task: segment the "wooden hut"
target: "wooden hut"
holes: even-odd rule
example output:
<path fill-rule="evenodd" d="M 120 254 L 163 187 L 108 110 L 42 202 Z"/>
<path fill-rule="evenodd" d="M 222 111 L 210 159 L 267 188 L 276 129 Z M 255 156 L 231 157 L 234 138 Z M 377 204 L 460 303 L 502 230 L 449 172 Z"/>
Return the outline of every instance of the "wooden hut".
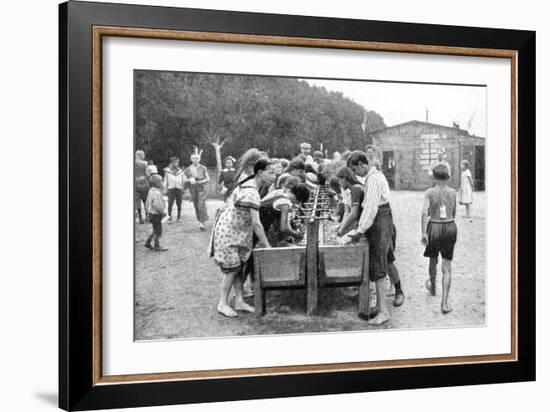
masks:
<path fill-rule="evenodd" d="M 453 187 L 458 188 L 460 183 L 460 163 L 463 159 L 469 161 L 471 173 L 475 183 L 475 190 L 485 190 L 485 138 L 472 135 L 455 125 L 452 127 L 414 120 L 385 128 L 369 134 L 368 139 L 376 148 L 381 164 L 382 170 L 386 176 L 391 188 L 398 190 L 423 190 L 433 185 L 432 178 L 429 173 L 430 165 L 437 160 L 437 155 L 441 148 L 445 149 L 445 160 L 451 165 L 451 177 L 449 184 Z"/>

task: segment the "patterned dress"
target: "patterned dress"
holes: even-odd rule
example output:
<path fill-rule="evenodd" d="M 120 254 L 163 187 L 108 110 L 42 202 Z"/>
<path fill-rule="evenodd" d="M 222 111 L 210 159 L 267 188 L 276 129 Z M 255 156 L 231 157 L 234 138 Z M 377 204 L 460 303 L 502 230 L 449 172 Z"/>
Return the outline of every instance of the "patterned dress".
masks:
<path fill-rule="evenodd" d="M 219 214 L 213 229 L 211 242 L 213 255 L 216 262 L 224 271 L 229 271 L 237 269 L 250 258 L 253 245 L 253 227 L 251 213 L 252 209 L 259 210 L 260 206 L 260 198 L 256 184 L 254 179 L 246 182 L 236 187 L 224 205 Z"/>

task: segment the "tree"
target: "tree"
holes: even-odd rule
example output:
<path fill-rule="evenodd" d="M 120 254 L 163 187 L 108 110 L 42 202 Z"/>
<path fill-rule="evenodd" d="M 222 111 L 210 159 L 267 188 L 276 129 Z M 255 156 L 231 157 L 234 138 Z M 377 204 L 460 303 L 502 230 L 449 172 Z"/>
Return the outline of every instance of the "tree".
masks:
<path fill-rule="evenodd" d="M 217 168 L 221 169 L 222 152 L 236 156 L 253 146 L 267 152 L 270 156 L 290 158 L 297 154 L 299 143 L 303 141 L 310 142 L 317 151 L 321 143 L 329 151 L 363 148 L 366 142 L 364 133 L 361 127 L 366 113 L 368 132 L 385 127 L 382 117 L 374 111 L 367 111 L 360 105 L 336 92 L 330 92 L 322 87 L 315 87 L 304 81 L 295 79 L 260 76 L 141 71 L 136 73 L 136 144 L 157 161 L 167 161 L 171 155 L 186 156 L 194 145 L 204 149 L 203 162 L 208 165 L 216 164 Z"/>

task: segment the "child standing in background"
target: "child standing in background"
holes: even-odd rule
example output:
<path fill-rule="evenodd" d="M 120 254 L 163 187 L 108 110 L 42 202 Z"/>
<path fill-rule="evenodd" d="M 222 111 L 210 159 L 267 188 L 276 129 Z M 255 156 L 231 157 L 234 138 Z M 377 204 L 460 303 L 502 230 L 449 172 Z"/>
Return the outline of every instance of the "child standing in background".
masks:
<path fill-rule="evenodd" d="M 148 216 L 148 219 L 152 226 L 152 232 L 147 239 L 144 246 L 147 248 L 158 252 L 168 250 L 160 246 L 160 238 L 162 235 L 162 220 L 165 215 L 165 202 L 163 196 L 163 191 L 162 178 L 158 175 L 153 175 L 150 179 L 151 189 L 150 187 L 146 202 L 146 208 Z M 154 239 L 154 248 L 151 243 Z"/>
<path fill-rule="evenodd" d="M 182 198 L 184 190 L 185 184 L 187 180 L 183 171 L 179 166 L 180 161 L 178 157 L 171 157 L 169 166 L 164 169 L 165 174 L 164 177 L 164 187 L 166 188 L 168 197 L 168 211 L 169 221 L 172 222 L 172 210 L 174 202 L 176 203 L 177 211 L 177 222 L 179 222 L 181 217 Z"/>
<path fill-rule="evenodd" d="M 144 224 L 141 203 L 146 208 L 145 206 L 148 193 L 150 187 L 148 182 L 149 174 L 147 167 L 147 163 L 145 160 L 145 153 L 141 150 L 137 150 L 135 154 L 134 176 L 135 180 L 135 185 L 134 189 L 135 193 L 135 207 L 139 220 L 139 224 Z M 145 209 L 145 215 L 147 212 Z"/>
<path fill-rule="evenodd" d="M 225 202 L 233 190 L 235 185 L 236 173 L 234 166 L 236 160 L 231 156 L 227 156 L 224 160 L 225 167 L 220 173 L 218 181 L 218 184 L 222 186 L 220 193 L 223 195 Z"/>
<path fill-rule="evenodd" d="M 205 230 L 205 226 L 204 223 L 208 220 L 208 216 L 205 199 L 207 194 L 206 185 L 209 180 L 209 177 L 207 169 L 204 165 L 200 164 L 201 155 L 197 153 L 191 155 L 192 163 L 184 172 L 189 184 L 191 197 L 194 206 L 196 218 L 199 222 L 199 230 Z"/>
<path fill-rule="evenodd" d="M 470 208 L 473 201 L 473 181 L 471 173 L 469 169 L 469 163 L 466 159 L 461 162 L 461 178 L 460 182 L 459 203 L 465 206 L 466 212 L 465 218 L 471 218 L 471 213 Z"/>
<path fill-rule="evenodd" d="M 147 161 L 148 164 L 147 169 L 149 176 L 153 175 L 154 174 L 158 174 L 158 170 L 156 164 L 155 166 L 153 159 L 152 161 L 151 159 Z"/>

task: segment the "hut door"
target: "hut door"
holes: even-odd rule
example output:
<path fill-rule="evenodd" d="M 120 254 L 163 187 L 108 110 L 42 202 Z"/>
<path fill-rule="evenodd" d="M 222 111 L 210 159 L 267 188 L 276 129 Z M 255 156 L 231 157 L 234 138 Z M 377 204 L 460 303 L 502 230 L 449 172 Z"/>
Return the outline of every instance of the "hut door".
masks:
<path fill-rule="evenodd" d="M 474 178 L 474 182 L 475 190 L 479 190 L 481 191 L 485 190 L 485 146 L 480 145 L 475 147 L 475 157 Z"/>
<path fill-rule="evenodd" d="M 395 170 L 394 151 L 383 151 L 382 167 L 382 171 L 387 179 L 390 189 L 395 189 Z"/>

